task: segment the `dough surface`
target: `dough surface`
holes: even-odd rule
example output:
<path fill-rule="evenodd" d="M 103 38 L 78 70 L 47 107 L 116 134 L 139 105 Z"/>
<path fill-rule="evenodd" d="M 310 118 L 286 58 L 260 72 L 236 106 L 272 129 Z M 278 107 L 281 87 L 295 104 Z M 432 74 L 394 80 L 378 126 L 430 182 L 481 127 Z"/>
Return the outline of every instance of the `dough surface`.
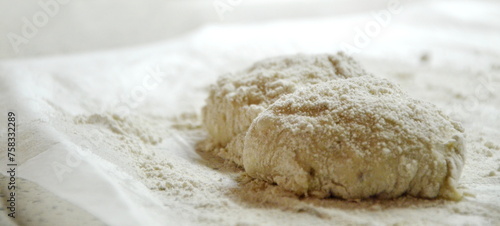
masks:
<path fill-rule="evenodd" d="M 211 86 L 205 106 L 202 110 L 203 124 L 210 136 L 202 145 L 201 149 L 210 150 L 221 157 L 242 166 L 241 156 L 243 149 L 243 141 L 249 127 L 253 120 L 271 104 L 283 95 L 294 92 L 297 88 L 326 81 L 368 75 L 365 71 L 351 58 L 342 53 L 334 55 L 297 55 L 267 59 L 256 63 L 249 68 L 238 73 L 221 76 L 215 85 Z"/>
<path fill-rule="evenodd" d="M 413 99 L 398 87 L 387 80 L 370 76 L 335 80 L 298 89 L 293 93 L 282 96 L 272 104 L 253 121 L 244 140 L 243 162 L 247 175 L 274 183 L 299 195 L 308 195 L 320 197 L 336 196 L 346 199 L 356 199 L 372 197 L 393 198 L 405 194 L 418 197 L 429 198 L 441 197 L 458 201 L 462 196 L 457 186 L 465 158 L 464 135 L 461 125 L 451 120 L 432 104 Z M 248 125 L 249 121 L 244 124 L 242 129 Z"/>

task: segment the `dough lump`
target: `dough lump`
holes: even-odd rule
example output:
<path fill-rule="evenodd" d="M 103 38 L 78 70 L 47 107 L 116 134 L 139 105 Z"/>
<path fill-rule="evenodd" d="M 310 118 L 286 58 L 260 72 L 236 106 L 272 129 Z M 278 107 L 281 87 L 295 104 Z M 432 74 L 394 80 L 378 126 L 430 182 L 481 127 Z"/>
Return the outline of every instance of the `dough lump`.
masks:
<path fill-rule="evenodd" d="M 272 103 L 282 96 L 293 92 L 299 87 L 337 79 L 342 79 L 366 75 L 367 73 L 351 58 L 342 53 L 334 55 L 297 55 L 267 59 L 256 63 L 249 68 L 238 73 L 221 76 L 215 85 L 211 86 L 205 106 L 202 110 L 203 124 L 209 135 L 209 139 L 202 143 L 201 148 L 210 150 L 221 157 L 242 166 L 241 154 L 243 150 L 243 140 L 252 121 Z"/>
<path fill-rule="evenodd" d="M 294 93 L 282 96 L 272 104 L 253 121 L 244 140 L 243 162 L 245 170 L 250 176 L 274 183 L 299 195 L 323 197 L 333 196 L 348 199 L 358 199 L 372 197 L 391 198 L 406 194 L 413 196 L 427 198 L 441 197 L 458 201 L 463 196 L 457 187 L 464 161 L 465 150 L 463 129 L 460 124 L 451 120 L 432 104 L 413 99 L 397 86 L 387 80 L 370 76 L 361 77 L 329 81 L 298 89 Z"/>

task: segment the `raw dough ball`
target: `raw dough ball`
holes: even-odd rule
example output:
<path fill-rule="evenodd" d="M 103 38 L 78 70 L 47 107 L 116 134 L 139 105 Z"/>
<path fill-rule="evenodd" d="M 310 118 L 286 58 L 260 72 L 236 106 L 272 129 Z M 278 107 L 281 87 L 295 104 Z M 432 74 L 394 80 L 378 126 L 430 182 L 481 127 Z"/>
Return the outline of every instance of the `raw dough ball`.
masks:
<path fill-rule="evenodd" d="M 254 119 L 272 103 L 280 97 L 293 92 L 299 87 L 303 86 L 336 79 L 342 79 L 366 75 L 365 71 L 351 58 L 341 53 L 335 55 L 299 55 L 267 59 L 256 63 L 248 69 L 239 73 L 226 75 L 218 79 L 216 85 L 211 86 L 209 96 L 206 101 L 206 106 L 202 109 L 203 123 L 209 134 L 209 139 L 203 143 L 201 148 L 212 150 L 221 157 L 234 162 L 242 166 L 241 155 L 243 148 L 243 140 L 247 130 Z"/>
<path fill-rule="evenodd" d="M 250 176 L 272 182 L 299 195 L 311 195 L 321 197 L 333 196 L 349 199 L 367 198 L 373 196 L 384 198 L 393 198 L 406 193 L 413 196 L 428 198 L 440 197 L 457 200 L 463 196 L 456 188 L 464 161 L 465 150 L 462 126 L 451 120 L 432 104 L 412 99 L 397 86 L 384 79 L 365 76 L 362 77 L 326 82 L 305 88 L 280 98 L 254 120 L 244 141 L 243 161 L 245 170 Z"/>

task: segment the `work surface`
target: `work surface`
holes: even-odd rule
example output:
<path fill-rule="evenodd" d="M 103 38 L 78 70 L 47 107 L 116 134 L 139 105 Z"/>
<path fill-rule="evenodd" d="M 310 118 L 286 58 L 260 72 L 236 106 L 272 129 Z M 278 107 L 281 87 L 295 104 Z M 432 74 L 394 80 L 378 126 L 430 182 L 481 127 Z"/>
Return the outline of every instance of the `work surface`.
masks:
<path fill-rule="evenodd" d="M 429 2 L 407 5 L 398 13 L 391 13 L 391 19 L 381 23 L 370 13 L 327 18 L 241 25 L 208 26 L 181 37 L 152 45 L 113 51 L 20 60 L 4 60 L 0 62 L 1 145 L 7 147 L 7 112 L 14 112 L 16 123 L 16 219 L 8 217 L 10 210 L 2 208 L 0 225 L 177 225 L 188 224 L 231 225 L 241 224 L 298 225 L 345 224 L 500 224 L 500 79 L 500 3 L 459 1 L 455 2 Z M 207 88 L 222 74 L 242 69 L 263 58 L 279 55 L 302 53 L 334 53 L 342 49 L 353 52 L 353 56 L 371 73 L 392 80 L 413 96 L 433 103 L 462 123 L 466 130 L 467 157 L 460 184 L 465 196 L 462 201 L 426 200 L 404 197 L 394 200 L 345 201 L 337 199 L 316 200 L 307 198 L 283 205 L 281 201 L 261 200 L 257 204 L 247 197 L 266 191 L 255 190 L 253 194 L 239 192 L 238 169 L 227 167 L 218 159 L 195 150 L 196 142 L 207 136 L 200 125 L 200 112 L 207 94 Z M 6 170 L 2 170 L 0 190 L 4 201 L 10 197 L 7 184 L 10 177 Z M 7 151 L 4 147 L 0 158 L 3 169 L 7 169 Z"/>

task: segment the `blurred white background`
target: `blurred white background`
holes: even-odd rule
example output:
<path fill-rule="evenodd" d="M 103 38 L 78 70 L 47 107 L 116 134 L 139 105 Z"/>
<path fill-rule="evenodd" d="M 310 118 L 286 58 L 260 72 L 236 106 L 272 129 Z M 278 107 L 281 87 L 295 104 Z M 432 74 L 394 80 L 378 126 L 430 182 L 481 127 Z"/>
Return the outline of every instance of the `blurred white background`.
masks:
<path fill-rule="evenodd" d="M 28 0 L 24 1 L 0 0 L 0 59 L 38 56 L 81 52 L 124 47 L 159 41 L 178 36 L 189 31 L 206 24 L 246 23 L 270 20 L 277 20 L 293 18 L 324 17 L 358 12 L 385 7 L 387 0 L 366 0 L 353 2 L 348 0 L 302 0 L 160 0 Z"/>

